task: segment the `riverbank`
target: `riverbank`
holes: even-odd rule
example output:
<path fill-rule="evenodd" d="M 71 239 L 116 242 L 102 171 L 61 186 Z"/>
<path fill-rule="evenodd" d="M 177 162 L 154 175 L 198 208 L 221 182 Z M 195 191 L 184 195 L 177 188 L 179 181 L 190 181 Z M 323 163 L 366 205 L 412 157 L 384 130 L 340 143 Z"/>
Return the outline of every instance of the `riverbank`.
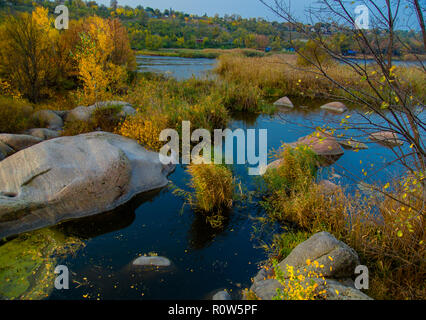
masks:
<path fill-rule="evenodd" d="M 240 54 L 245 56 L 252 57 L 256 56 L 259 57 L 264 56 L 267 54 L 263 51 L 252 49 L 181 49 L 177 48 L 175 49 L 169 49 L 147 50 L 139 50 L 134 53 L 137 55 L 160 56 L 172 57 L 193 58 L 200 58 L 215 59 L 224 54 Z"/>

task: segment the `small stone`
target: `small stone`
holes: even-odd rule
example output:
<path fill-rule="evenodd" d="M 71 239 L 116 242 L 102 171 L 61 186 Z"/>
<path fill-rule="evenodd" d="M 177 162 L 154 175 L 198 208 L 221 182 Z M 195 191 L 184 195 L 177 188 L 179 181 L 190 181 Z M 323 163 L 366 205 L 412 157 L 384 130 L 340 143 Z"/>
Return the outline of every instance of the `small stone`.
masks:
<path fill-rule="evenodd" d="M 275 106 L 280 107 L 285 107 L 294 108 L 294 106 L 290 99 L 286 96 L 281 98 L 274 103 Z"/>
<path fill-rule="evenodd" d="M 141 256 L 133 261 L 133 265 L 136 266 L 160 267 L 167 267 L 171 265 L 171 261 L 168 259 L 164 257 L 158 256 Z"/>
<path fill-rule="evenodd" d="M 384 146 L 387 147 L 393 148 L 394 147 L 403 145 L 403 142 L 399 139 L 397 134 L 393 132 L 389 131 L 382 131 L 380 132 L 373 133 L 370 135 L 370 139 L 375 142 Z"/>
<path fill-rule="evenodd" d="M 346 106 L 341 102 L 330 102 L 320 107 L 321 109 L 334 112 L 337 113 L 343 113 L 347 111 L 348 110 Z"/>
<path fill-rule="evenodd" d="M 220 300 L 224 301 L 228 300 L 232 300 L 232 299 L 228 292 L 224 290 L 218 292 L 213 296 L 212 300 Z"/>

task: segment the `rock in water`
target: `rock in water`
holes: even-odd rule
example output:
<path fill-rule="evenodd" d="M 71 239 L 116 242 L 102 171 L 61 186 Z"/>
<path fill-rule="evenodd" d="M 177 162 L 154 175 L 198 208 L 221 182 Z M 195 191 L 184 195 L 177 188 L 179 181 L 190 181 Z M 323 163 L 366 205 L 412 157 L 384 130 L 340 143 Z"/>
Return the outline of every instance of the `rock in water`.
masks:
<path fill-rule="evenodd" d="M 152 267 L 168 267 L 171 265 L 171 261 L 168 259 L 164 257 L 158 256 L 141 256 L 133 261 L 133 265 L 135 266 Z"/>
<path fill-rule="evenodd" d="M 274 103 L 275 106 L 279 107 L 283 107 L 294 108 L 294 106 L 290 99 L 286 96 L 281 98 Z"/>
<path fill-rule="evenodd" d="M 42 142 L 38 144 L 16 153 L 0 162 L 0 238 L 40 228 L 54 225 L 65 220 L 88 216 L 112 210 L 128 201 L 136 194 L 164 187 L 168 184 L 167 175 L 174 169 L 173 165 L 164 166 L 160 161 L 158 153 L 147 151 L 135 141 L 118 135 L 104 132 L 95 132 L 72 137 L 62 137 Z"/>
<path fill-rule="evenodd" d="M 393 148 L 394 147 L 403 145 L 403 142 L 399 139 L 397 134 L 393 132 L 387 131 L 382 131 L 380 132 L 373 133 L 370 135 L 370 139 L 375 142 L 384 146 L 387 147 Z"/>
<path fill-rule="evenodd" d="M 330 102 L 320 107 L 321 109 L 334 112 L 337 113 L 343 113 L 347 111 L 348 110 L 346 106 L 341 102 Z"/>
<path fill-rule="evenodd" d="M 296 142 L 290 144 L 290 146 L 295 147 L 301 145 L 305 145 L 311 148 L 312 151 L 321 158 L 321 165 L 329 165 L 335 162 L 344 154 L 344 150 L 340 146 L 335 137 L 325 132 L 316 131 L 309 135 L 301 138 Z"/>
<path fill-rule="evenodd" d="M 232 300 L 231 296 L 230 295 L 227 291 L 223 290 L 222 290 L 213 295 L 212 300 L 222 301 L 231 300 Z"/>

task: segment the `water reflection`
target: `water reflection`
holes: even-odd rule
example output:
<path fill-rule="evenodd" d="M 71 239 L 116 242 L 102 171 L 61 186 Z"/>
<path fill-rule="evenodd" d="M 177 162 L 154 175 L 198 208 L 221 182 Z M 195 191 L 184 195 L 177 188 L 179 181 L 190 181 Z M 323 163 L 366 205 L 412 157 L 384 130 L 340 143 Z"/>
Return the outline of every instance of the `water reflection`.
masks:
<path fill-rule="evenodd" d="M 85 240 L 123 229 L 131 225 L 135 221 L 135 210 L 147 202 L 153 202 L 155 198 L 163 189 L 163 188 L 151 191 L 137 196 L 127 203 L 112 211 L 92 216 L 66 222 L 57 226 L 56 228 L 65 234 L 70 236 L 74 236 Z"/>

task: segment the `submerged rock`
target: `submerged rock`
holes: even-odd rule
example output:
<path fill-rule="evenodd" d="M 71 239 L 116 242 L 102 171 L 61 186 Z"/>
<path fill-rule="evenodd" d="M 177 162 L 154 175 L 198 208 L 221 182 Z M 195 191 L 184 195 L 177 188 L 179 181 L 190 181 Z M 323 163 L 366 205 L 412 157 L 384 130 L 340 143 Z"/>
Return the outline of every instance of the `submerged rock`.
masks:
<path fill-rule="evenodd" d="M 15 134 L 9 134 L 3 133 L 5 134 L 0 134 L 0 142 L 2 142 L 11 148 L 16 152 L 32 146 L 39 143 L 44 140 L 38 138 L 31 135 Z"/>
<path fill-rule="evenodd" d="M 321 106 L 320 108 L 324 110 L 331 111 L 337 113 L 343 113 L 347 111 L 348 110 L 346 106 L 341 102 L 331 102 Z"/>
<path fill-rule="evenodd" d="M 168 182 L 167 175 L 174 169 L 173 165 L 164 166 L 160 161 L 158 153 L 147 151 L 135 141 L 118 135 L 104 132 L 98 132 L 69 137 L 62 137 L 43 142 L 16 153 L 0 162 L 0 238 L 56 224 L 65 220 L 88 216 L 112 210 L 128 201 L 137 194 L 166 186 Z"/>
<path fill-rule="evenodd" d="M 401 141 L 396 133 L 389 131 L 383 131 L 379 132 L 373 133 L 369 136 L 371 140 L 386 147 L 390 147 L 391 148 L 403 145 L 403 141 Z"/>
<path fill-rule="evenodd" d="M 281 98 L 274 103 L 275 106 L 279 107 L 283 107 L 294 108 L 294 106 L 290 99 L 286 96 Z"/>
<path fill-rule="evenodd" d="M 331 194 L 340 189 L 342 188 L 329 180 L 322 180 L 317 184 L 320 186 L 321 190 L 322 193 L 327 194 Z"/>
<path fill-rule="evenodd" d="M 346 140 L 338 140 L 338 142 L 344 149 L 353 150 L 361 150 L 368 149 L 368 146 L 365 144 L 361 142 L 350 139 Z"/>
<path fill-rule="evenodd" d="M 167 267 L 171 266 L 171 261 L 167 258 L 159 256 L 141 256 L 133 261 L 133 265 L 135 266 L 152 267 Z"/>

